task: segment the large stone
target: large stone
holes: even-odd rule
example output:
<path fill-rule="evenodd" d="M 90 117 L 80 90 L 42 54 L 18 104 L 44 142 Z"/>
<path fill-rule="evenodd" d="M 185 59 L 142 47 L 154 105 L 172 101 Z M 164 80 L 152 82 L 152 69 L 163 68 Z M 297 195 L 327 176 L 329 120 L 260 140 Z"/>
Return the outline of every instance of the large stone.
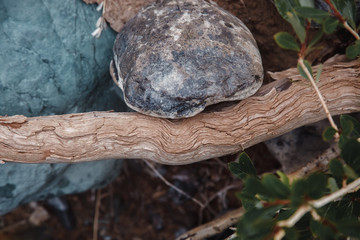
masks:
<path fill-rule="evenodd" d="M 2 0 L 0 6 L 0 115 L 9 115 L 22 114 L 28 116 L 34 116 L 75 112 L 82 112 L 92 104 L 89 100 L 108 79 L 108 63 L 112 56 L 111 48 L 116 34 L 109 29 L 103 32 L 101 38 L 95 39 L 90 35 L 95 28 L 95 24 L 101 13 L 96 11 L 96 6 L 85 4 L 79 0 L 52 1 L 48 0 L 28 0 L 24 1 Z"/>
<path fill-rule="evenodd" d="M 252 35 L 245 25 L 237 18 L 210 1 L 196 0 L 163 0 L 149 5 L 143 9 L 127 23 L 117 37 L 114 46 L 114 59 L 111 65 L 113 78 L 124 93 L 124 98 L 129 107 L 142 113 L 158 117 L 175 118 L 190 117 L 202 111 L 206 106 L 224 101 L 240 100 L 248 97 L 255 93 L 262 83 L 263 73 L 261 58 L 255 41 Z"/>
<path fill-rule="evenodd" d="M 7 163 L 0 166 L 0 215 L 3 215 L 19 205 L 32 201 L 41 200 L 57 196 L 61 196 L 66 194 L 82 192 L 95 187 L 103 187 L 114 179 L 120 172 L 122 165 L 122 161 L 118 160 L 105 160 L 101 161 L 73 164 L 34 164 L 12 163 Z"/>
<path fill-rule="evenodd" d="M 27 116 L 33 116 L 97 110 L 126 110 L 125 105 L 116 93 L 117 87 L 113 86 L 108 70 L 108 63 L 112 56 L 112 46 L 116 34 L 109 29 L 104 31 L 98 40 L 91 36 L 100 13 L 96 11 L 95 6 L 87 5 L 79 0 L 52 1 L 48 0 L 26 0 L 22 1 L 0 0 L 0 115 L 23 114 Z M 118 176 L 122 165 L 122 160 L 109 160 L 75 164 L 25 164 L 8 162 L 0 167 L 0 215 L 7 213 L 17 206 L 24 203 L 45 198 L 84 191 L 93 188 L 101 187 Z"/>

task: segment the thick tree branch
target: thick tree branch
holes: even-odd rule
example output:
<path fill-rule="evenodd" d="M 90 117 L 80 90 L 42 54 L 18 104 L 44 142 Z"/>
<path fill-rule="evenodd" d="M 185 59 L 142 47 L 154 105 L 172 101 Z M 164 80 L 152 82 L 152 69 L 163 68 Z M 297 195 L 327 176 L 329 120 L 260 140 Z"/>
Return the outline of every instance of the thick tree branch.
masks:
<path fill-rule="evenodd" d="M 187 164 L 240 151 L 255 144 L 278 136 L 298 127 L 326 118 L 315 92 L 305 80 L 297 81 L 301 79 L 296 69 L 290 69 L 283 72 L 271 74 L 273 78 L 278 80 L 261 88 L 256 95 L 220 111 L 202 113 L 192 118 L 181 120 L 171 120 L 154 118 L 137 113 L 96 112 L 53 116 L 33 117 L 29 118 L 22 116 L 0 117 L 0 160 L 30 163 L 52 163 L 56 162 L 71 163 L 107 159 L 121 158 L 136 159 L 143 158 L 166 164 Z M 360 111 L 360 66 L 358 61 L 342 62 L 335 60 L 324 65 L 319 86 L 332 115 Z"/>

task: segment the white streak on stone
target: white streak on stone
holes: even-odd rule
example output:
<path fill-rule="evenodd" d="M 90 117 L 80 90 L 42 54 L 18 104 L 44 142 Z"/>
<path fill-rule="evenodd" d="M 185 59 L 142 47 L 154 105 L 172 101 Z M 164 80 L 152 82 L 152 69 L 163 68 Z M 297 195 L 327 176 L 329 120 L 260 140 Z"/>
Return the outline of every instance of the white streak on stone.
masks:
<path fill-rule="evenodd" d="M 169 29 L 171 31 L 171 35 L 173 38 L 175 42 L 180 38 L 182 31 L 182 30 L 174 26 L 170 26 L 172 27 Z"/>

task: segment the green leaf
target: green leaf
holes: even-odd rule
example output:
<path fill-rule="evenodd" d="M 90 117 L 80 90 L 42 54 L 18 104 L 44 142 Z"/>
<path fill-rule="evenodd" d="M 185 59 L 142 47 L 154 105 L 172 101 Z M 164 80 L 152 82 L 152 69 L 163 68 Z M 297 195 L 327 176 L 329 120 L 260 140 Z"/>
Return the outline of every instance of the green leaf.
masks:
<path fill-rule="evenodd" d="M 288 198 L 290 194 L 290 189 L 275 176 L 272 174 L 264 174 L 262 181 L 263 186 L 268 189 L 268 195 L 269 195 L 274 198 L 281 199 L 288 199 Z"/>
<path fill-rule="evenodd" d="M 279 212 L 277 218 L 278 222 L 279 221 L 285 220 L 289 218 L 295 213 L 296 209 L 297 208 L 282 208 Z"/>
<path fill-rule="evenodd" d="M 306 35 L 306 32 L 304 27 L 302 23 L 298 17 L 292 13 L 291 12 L 287 12 L 286 14 L 288 18 L 289 23 L 291 24 L 293 28 L 301 43 L 304 43 Z"/>
<path fill-rule="evenodd" d="M 288 12 L 289 12 L 293 11 L 294 7 L 300 6 L 298 1 L 294 0 L 275 0 L 275 5 L 280 15 L 287 21 L 288 21 L 287 11 Z"/>
<path fill-rule="evenodd" d="M 301 218 L 295 226 L 299 234 L 299 240 L 305 240 L 314 239 L 314 238 L 310 230 L 310 221 L 312 217 L 310 213 L 307 213 Z M 289 240 L 291 240 L 290 238 Z"/>
<path fill-rule="evenodd" d="M 333 176 L 336 180 L 339 186 L 341 186 L 343 178 L 345 173 L 344 174 L 343 164 L 339 161 L 341 160 L 336 159 L 332 159 L 329 163 L 329 169 Z"/>
<path fill-rule="evenodd" d="M 329 17 L 325 19 L 322 26 L 323 31 L 327 34 L 332 34 L 336 29 L 339 24 L 339 20 L 335 18 L 331 17 Z"/>
<path fill-rule="evenodd" d="M 311 217 L 312 216 L 308 213 L 307 213 L 296 223 L 294 227 L 290 228 L 297 232 L 296 236 L 292 235 L 286 235 L 286 240 L 291 240 L 296 239 L 305 240 L 312 239 L 311 233 L 309 230 L 309 225 Z M 297 209 L 295 208 L 284 208 L 279 211 L 277 218 L 278 221 L 280 221 L 288 219 L 294 214 Z M 284 228 L 284 229 L 286 233 L 286 228 Z M 294 237 L 296 238 L 291 238 Z"/>
<path fill-rule="evenodd" d="M 360 175 L 360 142 L 357 141 L 357 139 L 349 139 L 349 140 L 345 142 L 342 148 L 341 155 L 347 165 L 348 165 L 355 171 L 356 175 Z"/>
<path fill-rule="evenodd" d="M 290 184 L 288 176 L 283 172 L 278 170 L 277 172 L 276 170 L 277 175 L 279 176 L 282 183 L 286 185 L 286 186 L 290 188 Z"/>
<path fill-rule="evenodd" d="M 359 190 L 356 192 L 347 194 L 340 199 L 329 204 L 323 207 L 318 209 L 318 214 L 328 219 L 333 222 L 337 222 L 348 219 L 352 219 L 352 218 L 360 216 L 360 203 L 358 200 L 360 196 L 360 192 Z"/>
<path fill-rule="evenodd" d="M 245 187 L 244 189 L 249 193 L 256 195 L 263 200 L 269 200 L 273 198 L 274 197 L 272 191 L 271 193 L 271 189 L 267 188 L 269 187 L 264 185 L 263 181 L 260 181 L 257 177 L 249 175 L 246 179 L 244 183 Z"/>
<path fill-rule="evenodd" d="M 293 182 L 291 190 L 291 195 L 290 199 L 291 201 L 291 205 L 295 208 L 299 207 L 304 201 L 304 196 L 306 192 L 307 184 L 305 180 L 306 179 L 298 179 Z"/>
<path fill-rule="evenodd" d="M 359 218 L 350 218 L 352 219 L 347 219 L 339 221 L 336 222 L 336 225 L 341 232 L 345 235 L 350 237 L 359 238 L 360 238 L 360 230 L 359 232 L 360 226 L 360 221 L 357 219 Z"/>
<path fill-rule="evenodd" d="M 257 177 L 250 175 L 248 175 L 244 182 L 245 188 L 243 189 L 249 189 L 248 193 L 259 194 L 266 194 L 267 192 L 266 188 L 265 188 L 261 182 Z"/>
<path fill-rule="evenodd" d="M 315 82 L 318 83 L 319 82 L 322 71 L 323 64 L 320 64 L 317 69 L 316 77 Z"/>
<path fill-rule="evenodd" d="M 287 2 L 289 1 L 283 0 L 275 0 L 275 5 L 277 9 L 277 10 L 282 17 L 286 20 L 287 20 L 286 12 L 291 11 L 292 6 Z"/>
<path fill-rule="evenodd" d="M 243 171 L 240 164 L 237 162 L 230 162 L 229 164 L 228 162 L 228 166 L 231 173 L 236 177 L 242 180 L 244 180 L 248 174 Z"/>
<path fill-rule="evenodd" d="M 239 157 L 239 164 L 243 165 L 242 166 L 243 171 L 250 175 L 256 175 L 256 170 L 253 164 L 253 163 L 248 155 L 244 152 L 242 152 Z"/>
<path fill-rule="evenodd" d="M 294 9 L 297 13 L 303 17 L 310 19 L 314 19 L 321 20 L 327 17 L 331 15 L 329 13 L 322 10 L 311 7 L 298 7 Z"/>
<path fill-rule="evenodd" d="M 309 80 L 309 79 L 306 74 L 304 70 L 302 68 L 299 63 L 298 63 L 297 67 L 299 72 L 301 76 L 308 80 Z M 306 60 L 304 60 L 304 64 L 310 73 L 312 75 L 313 75 L 312 68 L 311 69 L 311 64 Z"/>
<path fill-rule="evenodd" d="M 336 178 L 330 177 L 328 179 L 328 188 L 330 189 L 331 193 L 336 192 L 338 189 L 339 191 L 339 188 L 337 184 L 337 181 L 334 179 Z"/>
<path fill-rule="evenodd" d="M 285 239 L 294 240 L 295 240 L 299 239 L 299 235 L 298 230 L 297 232 L 295 228 L 284 228 L 285 234 Z"/>
<path fill-rule="evenodd" d="M 259 209 L 254 209 L 251 211 L 246 212 L 240 220 L 237 226 L 237 234 L 240 239 L 263 239 L 270 234 L 274 227 L 275 223 L 273 219 L 276 213 L 282 206 L 276 206 L 274 207 L 265 208 Z"/>
<path fill-rule="evenodd" d="M 332 0 L 332 2 L 336 8 L 341 14 L 349 23 L 352 28 L 354 29 L 355 23 L 354 18 L 355 20 L 355 13 L 356 9 L 355 2 L 354 0 Z"/>
<path fill-rule="evenodd" d="M 340 118 L 340 123 L 346 119 L 347 119 L 347 120 L 352 122 L 353 126 L 352 135 L 353 133 L 354 137 L 359 138 L 360 136 L 360 124 L 358 120 L 353 117 L 349 115 L 341 115 Z"/>
<path fill-rule="evenodd" d="M 237 196 L 241 201 L 243 205 L 246 210 L 250 210 L 254 208 L 259 201 L 259 199 L 255 196 L 268 196 L 268 190 L 264 187 L 262 183 L 257 177 L 252 175 L 248 175 L 245 180 L 244 182 L 244 186 L 243 190 L 239 193 L 238 192 Z"/>
<path fill-rule="evenodd" d="M 314 0 L 299 0 L 299 2 L 300 6 L 305 7 L 309 7 L 313 8 L 315 7 L 314 2 Z"/>
<path fill-rule="evenodd" d="M 342 130 L 341 134 L 343 135 L 341 136 L 346 136 L 346 137 L 350 136 L 350 135 L 354 129 L 354 125 L 352 121 L 350 121 L 352 120 L 346 117 L 340 117 L 340 123 Z"/>
<path fill-rule="evenodd" d="M 328 226 L 327 225 L 317 221 L 313 219 L 311 219 L 310 222 L 310 228 L 313 234 L 320 239 L 334 239 L 334 231 Z"/>
<path fill-rule="evenodd" d="M 356 29 L 355 20 L 355 13 L 356 9 L 355 2 L 354 0 L 343 0 L 343 6 L 341 10 L 339 9 L 338 9 L 343 16 L 348 22 L 353 29 Z"/>
<path fill-rule="evenodd" d="M 359 135 L 357 133 L 360 127 L 358 122 L 354 118 L 350 118 L 350 116 L 346 117 L 340 117 L 341 132 L 340 137 L 338 144 L 339 148 L 342 149 L 343 149 L 343 147 L 348 140 L 352 138 L 357 138 Z"/>
<path fill-rule="evenodd" d="M 255 195 L 249 192 L 247 191 L 249 190 L 242 190 L 240 193 L 236 193 L 236 195 L 240 200 L 244 209 L 247 211 L 250 211 L 255 208 L 258 203 L 259 203 L 259 199 L 256 198 Z"/>
<path fill-rule="evenodd" d="M 358 177 L 358 175 L 356 173 L 349 165 L 345 164 L 343 167 L 345 175 L 350 179 L 357 179 Z"/>
<path fill-rule="evenodd" d="M 322 197 L 325 193 L 327 189 L 327 177 L 322 173 L 312 173 L 312 174 L 308 176 L 306 180 L 307 182 L 307 187 L 306 191 L 308 196 L 312 199 L 318 199 Z"/>
<path fill-rule="evenodd" d="M 323 33 L 322 29 L 319 29 L 316 34 L 312 39 L 309 44 L 308 47 L 309 48 L 313 47 L 317 42 L 318 44 L 318 41 L 322 38 L 323 34 Z"/>
<path fill-rule="evenodd" d="M 246 176 L 249 175 L 256 175 L 256 170 L 249 156 L 244 152 L 240 154 L 238 162 L 232 162 L 228 164 L 229 169 L 231 173 L 235 175 L 236 177 L 240 179 L 245 180 Z"/>
<path fill-rule="evenodd" d="M 353 229 L 360 229 L 358 225 L 359 223 L 360 210 L 359 208 L 360 202 L 356 200 L 359 199 L 359 191 L 347 194 L 340 199 L 336 201 L 332 202 L 321 208 L 317 209 L 317 213 L 321 216 L 326 219 L 328 224 L 333 226 L 334 230 L 335 228 L 339 234 L 342 234 L 355 237 Z M 343 237 L 339 239 L 344 239 Z"/>
<path fill-rule="evenodd" d="M 343 9 L 344 5 L 344 0 L 331 0 L 332 3 L 338 11 L 342 11 L 340 10 Z"/>
<path fill-rule="evenodd" d="M 329 127 L 325 129 L 322 135 L 324 141 L 327 141 L 325 142 L 332 140 L 337 131 L 333 128 L 331 127 Z"/>
<path fill-rule="evenodd" d="M 297 51 L 301 50 L 300 49 L 299 45 L 294 37 L 290 34 L 286 32 L 279 32 L 274 35 L 274 38 L 277 44 L 281 47 L 285 49 Z"/>
<path fill-rule="evenodd" d="M 360 55 L 360 40 L 356 40 L 354 43 L 346 48 L 346 56 L 350 59 L 354 59 L 358 56 Z"/>

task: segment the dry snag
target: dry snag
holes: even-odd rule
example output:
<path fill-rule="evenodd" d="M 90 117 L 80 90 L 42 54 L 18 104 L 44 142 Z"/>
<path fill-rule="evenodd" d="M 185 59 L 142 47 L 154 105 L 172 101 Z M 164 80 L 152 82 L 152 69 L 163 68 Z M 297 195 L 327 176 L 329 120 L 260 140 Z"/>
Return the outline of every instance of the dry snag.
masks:
<path fill-rule="evenodd" d="M 57 162 L 70 163 L 118 158 L 135 159 L 148 159 L 159 163 L 177 165 L 191 163 L 240 151 L 257 143 L 273 138 L 303 125 L 318 121 L 326 117 L 314 91 L 298 74 L 296 68 L 270 74 L 276 81 L 264 86 L 253 96 L 229 107 L 218 110 L 201 113 L 194 117 L 181 120 L 160 119 L 135 113 L 96 112 L 50 116 L 33 117 L 29 118 L 20 115 L 7 117 L 0 117 L 0 159 L 6 161 L 32 163 L 53 163 Z M 360 111 L 360 70 L 358 61 L 347 61 L 340 58 L 336 58 L 324 64 L 320 81 L 318 85 L 332 114 L 336 115 L 353 112 Z"/>

